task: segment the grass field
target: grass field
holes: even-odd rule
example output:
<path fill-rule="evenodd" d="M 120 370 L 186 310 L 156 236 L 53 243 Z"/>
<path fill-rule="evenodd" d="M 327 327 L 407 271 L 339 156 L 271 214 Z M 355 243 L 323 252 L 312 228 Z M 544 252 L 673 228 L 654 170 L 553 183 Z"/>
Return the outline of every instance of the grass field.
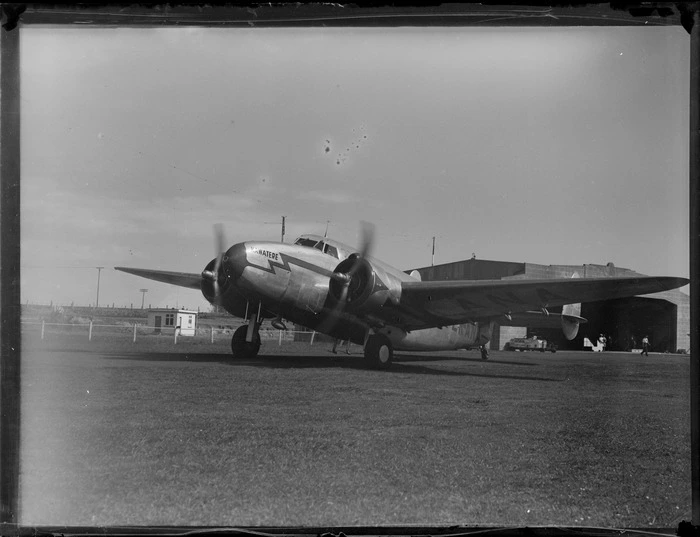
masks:
<path fill-rule="evenodd" d="M 476 351 L 399 356 L 388 373 L 365 369 L 357 346 L 349 356 L 328 354 L 329 344 L 265 344 L 258 359 L 234 362 L 228 357 L 228 343 L 161 345 L 132 344 L 128 338 L 87 342 L 83 336 L 67 335 L 42 341 L 30 336 L 23 340 L 22 401 L 21 524 L 137 525 L 371 525 L 406 524 L 561 525 L 675 528 L 682 519 L 690 520 L 688 356 L 574 353 L 536 354 L 493 352 L 489 361 L 480 360 Z"/>

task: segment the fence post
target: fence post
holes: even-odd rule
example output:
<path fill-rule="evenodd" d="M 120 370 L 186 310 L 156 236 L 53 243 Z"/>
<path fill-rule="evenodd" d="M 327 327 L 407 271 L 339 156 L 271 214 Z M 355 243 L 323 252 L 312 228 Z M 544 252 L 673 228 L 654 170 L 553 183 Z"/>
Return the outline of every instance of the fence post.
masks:
<path fill-rule="evenodd" d="M 283 331 L 281 330 L 279 330 L 279 346 L 283 345 L 282 344 L 282 335 Z"/>
<path fill-rule="evenodd" d="M 45 322 L 46 321 L 42 320 L 41 338 L 42 340 L 44 339 L 45 327 Z"/>
<path fill-rule="evenodd" d="M 137 328 L 137 324 L 135 322 L 134 324 L 133 341 L 134 344 L 136 341 Z"/>
<path fill-rule="evenodd" d="M 316 332 L 314 331 L 313 330 L 310 341 L 310 345 L 313 345 L 314 340 Z"/>
<path fill-rule="evenodd" d="M 215 343 L 214 342 L 214 328 L 212 325 L 211 330 L 211 344 Z"/>
<path fill-rule="evenodd" d="M 89 341 L 91 341 L 92 334 L 93 322 L 91 319 L 89 326 Z"/>

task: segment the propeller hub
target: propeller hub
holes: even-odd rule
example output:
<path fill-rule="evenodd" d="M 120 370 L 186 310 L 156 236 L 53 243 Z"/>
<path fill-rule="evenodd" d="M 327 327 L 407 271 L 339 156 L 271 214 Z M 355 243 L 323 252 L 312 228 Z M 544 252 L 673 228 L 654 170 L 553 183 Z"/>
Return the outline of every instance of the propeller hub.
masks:
<path fill-rule="evenodd" d="M 344 284 L 349 284 L 352 278 L 349 273 L 335 272 L 331 275 L 333 279 Z"/>

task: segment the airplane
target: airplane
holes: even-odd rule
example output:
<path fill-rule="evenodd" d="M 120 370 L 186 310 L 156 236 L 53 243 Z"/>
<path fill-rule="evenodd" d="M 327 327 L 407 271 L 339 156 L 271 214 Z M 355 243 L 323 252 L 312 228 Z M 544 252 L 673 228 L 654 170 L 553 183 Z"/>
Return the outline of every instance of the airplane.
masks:
<path fill-rule="evenodd" d="M 479 348 L 483 359 L 488 359 L 487 344 L 496 324 L 526 326 L 530 323 L 557 321 L 568 340 L 574 339 L 584 318 L 580 317 L 580 303 L 650 294 L 681 287 L 689 283 L 685 278 L 644 276 L 591 278 L 530 279 L 421 281 L 418 271 L 408 274 L 370 255 L 374 227 L 363 222 L 361 246 L 354 248 L 325 236 L 303 234 L 293 243 L 265 241 L 244 241 L 225 249 L 223 228 L 219 223 L 215 227 L 216 257 L 198 274 L 124 267 L 114 269 L 161 282 L 199 290 L 209 302 L 246 321 L 232 336 L 231 349 L 234 358 L 250 358 L 257 355 L 261 346 L 259 329 L 267 318 L 276 329 L 286 329 L 286 320 L 342 340 L 348 340 L 363 346 L 365 359 L 370 366 L 379 369 L 389 369 L 395 351 L 440 351 Z M 562 313 L 549 312 L 561 306 Z"/>

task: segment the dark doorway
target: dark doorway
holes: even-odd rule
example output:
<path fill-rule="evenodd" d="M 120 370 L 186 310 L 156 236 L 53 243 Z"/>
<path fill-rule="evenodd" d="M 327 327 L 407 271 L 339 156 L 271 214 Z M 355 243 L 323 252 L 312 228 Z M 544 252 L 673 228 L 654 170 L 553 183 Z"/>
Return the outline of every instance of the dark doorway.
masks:
<path fill-rule="evenodd" d="M 649 337 L 652 352 L 677 352 L 677 305 L 664 300 L 638 297 L 628 298 L 582 304 L 581 316 L 587 319 L 588 323 L 581 325 L 578 336 L 572 341 L 567 341 L 559 329 L 540 329 L 531 331 L 553 342 L 562 350 L 583 350 L 583 341 L 586 337 L 595 345 L 600 334 L 605 334 L 608 341 L 606 350 L 617 351 L 630 351 L 634 348 L 640 349 L 642 339 L 645 335 Z"/>

